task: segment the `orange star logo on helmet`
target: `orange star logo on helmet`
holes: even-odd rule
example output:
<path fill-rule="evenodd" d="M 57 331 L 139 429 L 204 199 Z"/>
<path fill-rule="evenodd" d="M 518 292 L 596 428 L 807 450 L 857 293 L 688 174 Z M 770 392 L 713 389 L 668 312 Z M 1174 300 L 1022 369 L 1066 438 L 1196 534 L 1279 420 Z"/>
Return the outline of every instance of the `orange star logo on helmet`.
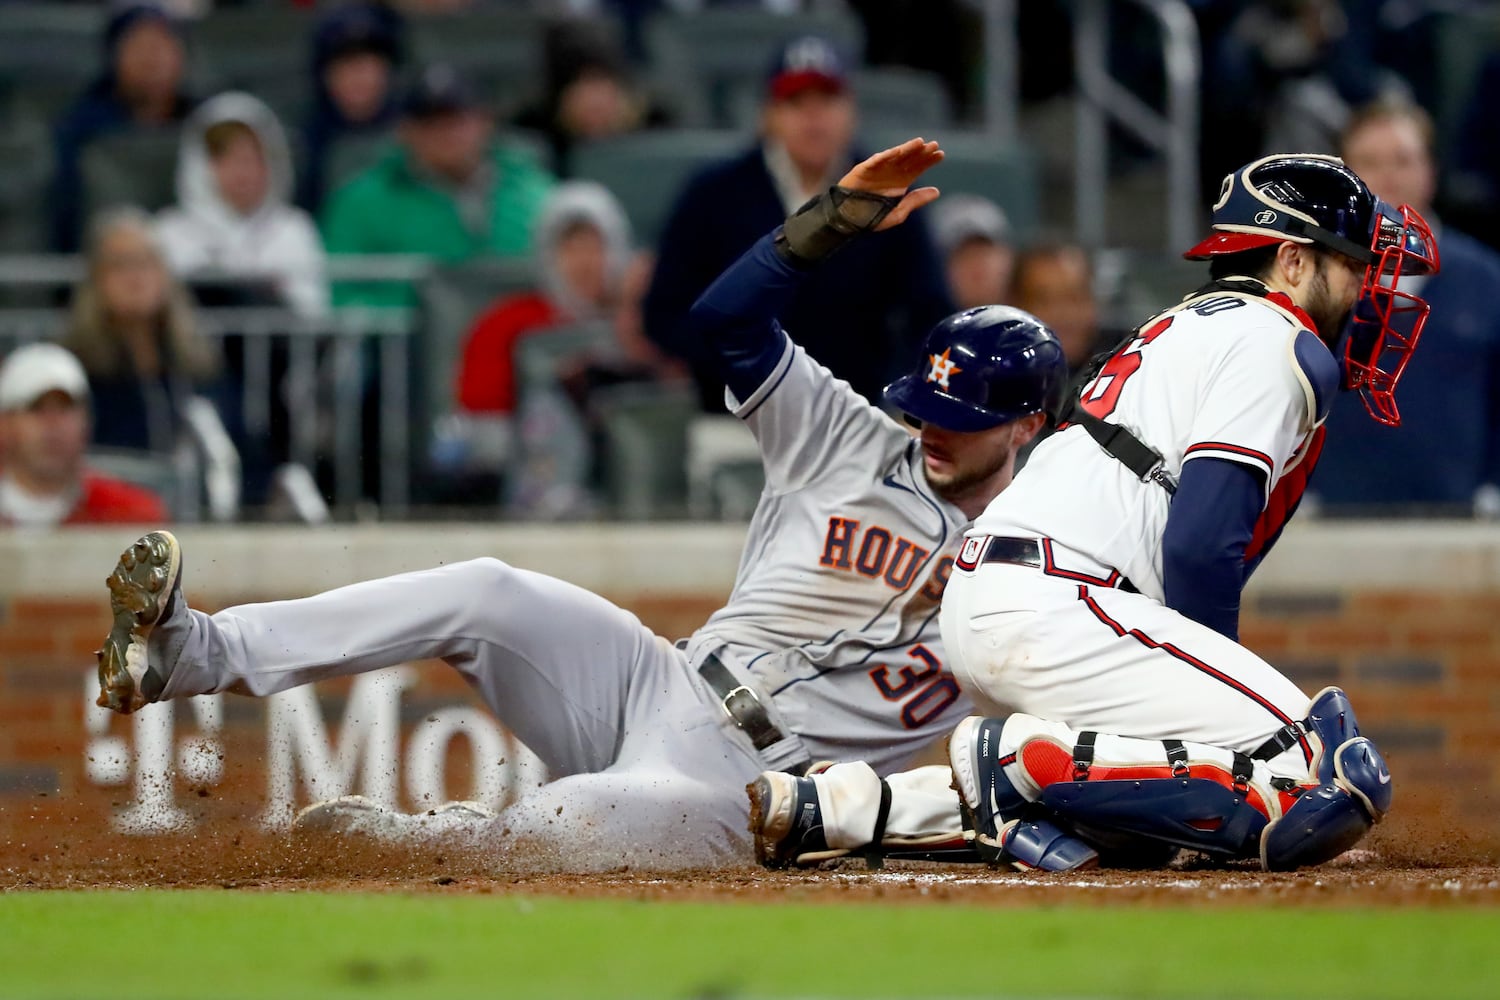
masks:
<path fill-rule="evenodd" d="M 936 382 L 945 390 L 950 387 L 949 382 L 950 376 L 963 370 L 948 358 L 951 349 L 946 349 L 940 354 L 933 354 L 929 355 L 931 367 L 926 377 L 926 382 Z"/>

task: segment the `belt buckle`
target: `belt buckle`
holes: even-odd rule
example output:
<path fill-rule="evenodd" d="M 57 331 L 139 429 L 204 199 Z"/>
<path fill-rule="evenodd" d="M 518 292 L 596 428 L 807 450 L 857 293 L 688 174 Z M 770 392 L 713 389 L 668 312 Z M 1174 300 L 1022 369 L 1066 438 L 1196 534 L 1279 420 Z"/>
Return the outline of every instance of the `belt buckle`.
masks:
<path fill-rule="evenodd" d="M 742 720 L 735 710 L 730 703 L 738 703 L 739 699 L 746 698 L 756 707 L 763 710 L 763 706 L 757 693 L 747 685 L 742 684 L 724 695 L 721 706 L 730 719 L 737 724 L 742 724 Z"/>

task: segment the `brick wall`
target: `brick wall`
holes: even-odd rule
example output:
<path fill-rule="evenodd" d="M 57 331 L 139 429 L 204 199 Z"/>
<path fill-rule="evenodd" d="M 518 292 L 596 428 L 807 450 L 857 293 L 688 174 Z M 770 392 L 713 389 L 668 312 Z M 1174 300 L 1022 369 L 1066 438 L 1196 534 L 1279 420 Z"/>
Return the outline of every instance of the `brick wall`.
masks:
<path fill-rule="evenodd" d="M 1398 780 L 1397 806 L 1406 815 L 1448 814 L 1494 837 L 1500 835 L 1500 586 L 1440 587 L 1453 577 L 1411 570 L 1397 587 L 1391 579 L 1341 578 L 1337 546 L 1308 538 L 1315 562 L 1271 577 L 1248 596 L 1241 637 L 1310 693 L 1330 683 L 1349 690 L 1366 729 L 1382 747 Z M 53 816 L 107 821 L 129 807 L 133 792 L 129 784 L 100 785 L 89 757 L 104 736 L 133 742 L 132 721 L 113 717 L 90 731 L 85 708 L 86 678 L 109 622 L 102 580 L 118 548 L 115 537 L 81 536 L 8 563 L 33 569 L 7 579 L 0 590 L 0 829 Z M 717 543 L 686 545 L 687 555 L 659 552 L 621 561 L 630 543 L 611 555 L 614 570 L 584 561 L 597 544 L 578 545 L 578 562 L 569 562 L 573 547 L 552 539 L 538 549 L 537 560 L 573 571 L 664 635 L 686 635 L 720 603 L 732 577 L 738 533 L 729 529 Z M 267 726 L 264 702 L 230 696 L 223 701 L 224 774 L 209 786 L 177 776 L 172 796 L 196 817 L 252 816 L 266 799 Z M 466 686 L 442 664 L 423 664 L 401 699 L 403 753 L 412 728 L 442 707 L 476 704 Z M 323 568 L 336 579 L 309 581 L 290 572 L 285 587 L 257 579 L 254 588 L 231 591 L 210 579 L 189 592 L 196 606 L 211 608 L 307 593 L 354 575 L 354 568 Z M 462 739 L 447 749 L 449 794 L 467 795 L 473 768 Z M 317 690 L 331 738 L 340 726 L 350 684 L 321 684 Z M 293 564 L 302 544 L 294 538 L 260 539 L 263 548 Z M 488 546 L 460 536 L 452 553 L 510 548 L 504 539 Z M 424 536 L 409 556 L 414 565 L 434 561 L 431 539 Z M 178 709 L 177 733 L 184 738 L 194 732 L 194 714 Z M 1472 539 L 1454 562 L 1472 556 Z M 242 539 L 224 542 L 237 552 Z"/>

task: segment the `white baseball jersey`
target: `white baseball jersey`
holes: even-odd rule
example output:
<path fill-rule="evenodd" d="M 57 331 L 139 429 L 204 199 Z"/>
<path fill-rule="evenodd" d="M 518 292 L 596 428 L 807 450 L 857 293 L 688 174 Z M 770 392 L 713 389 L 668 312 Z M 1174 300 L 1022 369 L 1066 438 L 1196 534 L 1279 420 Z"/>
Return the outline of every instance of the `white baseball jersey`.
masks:
<path fill-rule="evenodd" d="M 815 756 L 863 756 L 881 769 L 897 764 L 950 728 L 968 707 L 946 665 L 936 616 L 967 519 L 957 508 L 936 496 L 926 482 L 919 445 L 913 436 L 787 339 L 777 367 L 755 392 L 741 402 L 728 393 L 727 405 L 756 435 L 768 483 L 752 520 L 731 599 L 692 638 L 687 652 L 695 663 L 702 651 L 725 644 L 724 659 L 744 667 Z"/>
<path fill-rule="evenodd" d="M 1190 298 L 1146 324 L 1082 392 L 1083 406 L 1094 415 L 1125 427 L 1162 455 L 1165 471 L 1176 480 L 1186 462 L 1207 456 L 1249 465 L 1263 476 L 1267 503 L 1245 557 L 1253 561 L 1273 542 L 1301 495 L 1307 477 L 1322 443 L 1321 429 L 1337 364 L 1309 329 L 1310 323 L 1284 295 L 1265 298 L 1237 292 L 1215 292 Z M 1072 425 L 1043 442 L 1010 487 L 996 498 L 976 521 L 973 535 L 1043 536 L 1124 575 L 1146 596 L 1163 600 L 1162 541 L 1171 499 L 1160 484 L 1143 481 L 1098 445 L 1081 425 Z"/>

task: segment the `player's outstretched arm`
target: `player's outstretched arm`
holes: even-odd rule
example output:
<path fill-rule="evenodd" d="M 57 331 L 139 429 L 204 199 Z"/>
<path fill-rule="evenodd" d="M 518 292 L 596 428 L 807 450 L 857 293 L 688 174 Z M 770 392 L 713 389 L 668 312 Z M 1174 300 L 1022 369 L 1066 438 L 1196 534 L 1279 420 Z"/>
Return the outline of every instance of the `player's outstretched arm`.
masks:
<path fill-rule="evenodd" d="M 719 361 L 720 374 L 736 397 L 747 398 L 774 368 L 782 352 L 784 335 L 774 322 L 818 263 L 848 242 L 902 224 L 914 211 L 938 198 L 936 187 L 910 188 L 911 184 L 944 156 L 937 143 L 918 138 L 874 154 L 850 170 L 835 187 L 807 203 L 783 225 L 765 236 L 716 279 L 694 304 L 688 315 L 688 329 L 705 344 Z"/>
<path fill-rule="evenodd" d="M 777 251 L 792 265 L 804 268 L 814 266 L 849 242 L 871 232 L 885 231 L 904 222 L 915 210 L 939 198 L 938 188 L 930 187 L 911 189 L 911 185 L 927 170 L 944 159 L 938 143 L 916 138 L 875 154 L 853 167 L 831 190 L 805 204 L 787 220 L 775 240 Z"/>

